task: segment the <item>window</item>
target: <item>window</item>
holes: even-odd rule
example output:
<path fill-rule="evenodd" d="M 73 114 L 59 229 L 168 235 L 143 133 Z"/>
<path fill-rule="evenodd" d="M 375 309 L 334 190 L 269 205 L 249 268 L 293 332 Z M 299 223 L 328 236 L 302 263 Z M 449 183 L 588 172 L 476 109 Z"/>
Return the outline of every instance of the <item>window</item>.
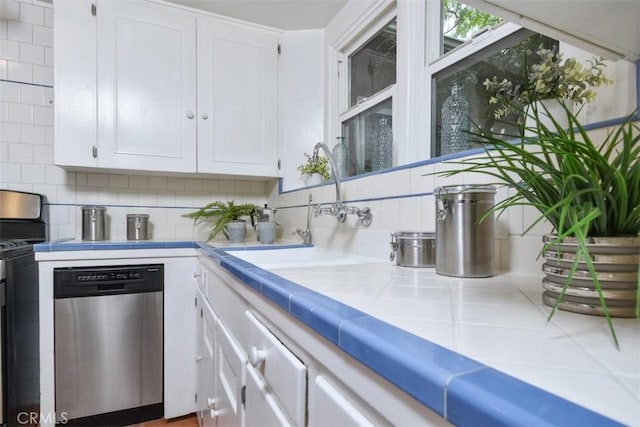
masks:
<path fill-rule="evenodd" d="M 346 166 L 337 166 L 347 177 L 393 167 L 393 97 L 396 79 L 397 18 L 388 19 L 378 22 L 378 29 L 370 36 L 352 43 L 353 49 L 342 49 L 342 60 L 346 65 L 347 71 L 344 82 L 338 85 L 343 94 L 338 98 L 343 100 L 339 109 L 340 136 L 336 145 L 341 143 L 346 145 Z"/>
<path fill-rule="evenodd" d="M 471 39 L 476 35 L 489 28 L 493 27 L 502 22 L 501 18 L 480 11 L 455 0 L 442 0 L 442 7 L 441 38 L 441 46 L 440 53 L 445 54 Z"/>
<path fill-rule="evenodd" d="M 432 156 L 435 157 L 475 148 L 468 133 L 472 126 L 478 126 L 495 134 L 515 134 L 517 130 L 506 124 L 517 122 L 517 117 L 505 117 L 497 121 L 494 116 L 496 105 L 489 103 L 490 94 L 483 85 L 484 81 L 496 77 L 500 82 L 505 78 L 516 85 L 524 84 L 525 64 L 530 65 L 540 58 L 535 54 L 540 47 L 557 50 L 559 45 L 556 40 L 522 29 L 486 47 L 467 56 L 448 67 L 432 75 L 432 116 L 434 125 L 432 125 Z"/>

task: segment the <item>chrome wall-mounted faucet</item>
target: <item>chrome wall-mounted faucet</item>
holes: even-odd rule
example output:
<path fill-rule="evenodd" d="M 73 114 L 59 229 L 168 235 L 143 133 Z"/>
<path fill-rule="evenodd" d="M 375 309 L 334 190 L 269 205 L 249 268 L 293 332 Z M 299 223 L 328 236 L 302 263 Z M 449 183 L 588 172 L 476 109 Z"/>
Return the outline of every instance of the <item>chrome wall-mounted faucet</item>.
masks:
<path fill-rule="evenodd" d="M 341 197 L 339 171 L 337 170 L 333 156 L 328 146 L 322 142 L 318 142 L 315 146 L 313 151 L 312 160 L 317 162 L 319 157 L 319 150 L 322 149 L 329 161 L 335 185 L 336 195 L 336 202 L 325 205 L 320 204 L 314 207 L 314 215 L 317 216 L 325 214 L 335 216 L 339 223 L 344 222 L 349 214 L 357 215 L 363 225 L 367 227 L 372 223 L 373 211 L 367 207 L 361 209 L 357 207 L 349 206 L 342 203 Z"/>
<path fill-rule="evenodd" d="M 310 193 L 308 197 L 307 214 L 306 229 L 304 230 L 297 228 L 293 234 L 298 234 L 303 240 L 303 244 L 312 244 L 312 234 L 310 229 L 311 213 L 311 208 L 312 196 Z"/>

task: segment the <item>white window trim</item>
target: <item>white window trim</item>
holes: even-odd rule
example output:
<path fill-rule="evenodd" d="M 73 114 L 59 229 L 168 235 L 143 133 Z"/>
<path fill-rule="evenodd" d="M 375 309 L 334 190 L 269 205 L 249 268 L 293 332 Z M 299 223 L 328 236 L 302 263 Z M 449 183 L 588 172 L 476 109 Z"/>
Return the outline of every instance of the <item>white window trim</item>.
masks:
<path fill-rule="evenodd" d="M 397 7 L 396 0 L 381 0 L 363 14 L 328 46 L 327 59 L 328 70 L 327 101 L 327 135 L 330 147 L 334 145 L 337 137 L 342 136 L 342 123 L 357 114 L 356 110 L 361 112 L 394 95 L 397 83 L 386 88 L 350 108 L 348 97 L 348 56 L 354 52 L 363 45 L 392 20 L 397 14 Z M 395 131 L 396 115 L 394 98 L 394 110 L 392 119 L 394 124 L 394 153 L 395 151 Z"/>

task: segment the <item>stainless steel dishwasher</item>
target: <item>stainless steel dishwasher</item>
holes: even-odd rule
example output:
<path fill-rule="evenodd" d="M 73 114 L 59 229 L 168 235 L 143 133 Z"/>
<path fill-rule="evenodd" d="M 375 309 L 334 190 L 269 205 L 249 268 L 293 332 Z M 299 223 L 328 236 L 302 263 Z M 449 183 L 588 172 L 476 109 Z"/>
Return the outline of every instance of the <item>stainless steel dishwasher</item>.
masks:
<path fill-rule="evenodd" d="M 67 424 L 84 425 L 126 425 L 163 417 L 163 305 L 164 265 L 157 264 L 101 267 L 74 267 L 54 269 L 55 386 L 56 411 L 58 418 L 68 420 Z"/>

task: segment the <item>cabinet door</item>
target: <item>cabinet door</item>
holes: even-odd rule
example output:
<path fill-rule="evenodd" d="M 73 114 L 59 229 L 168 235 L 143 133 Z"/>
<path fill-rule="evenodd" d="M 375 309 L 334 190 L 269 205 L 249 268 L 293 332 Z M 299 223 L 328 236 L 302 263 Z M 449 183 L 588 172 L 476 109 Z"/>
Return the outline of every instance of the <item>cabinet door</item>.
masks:
<path fill-rule="evenodd" d="M 246 427 L 277 426 L 281 426 L 286 427 L 293 426 L 278 404 L 277 400 L 271 392 L 256 368 L 250 365 L 247 367 L 246 390 Z"/>
<path fill-rule="evenodd" d="M 56 104 L 54 109 L 55 119 L 55 165 L 72 166 L 93 167 L 97 166 L 97 160 L 93 155 L 93 148 L 96 144 L 97 121 L 96 76 L 96 19 L 91 13 L 92 0 L 80 0 L 71 2 L 57 2 L 53 11 L 54 25 L 53 29 L 55 42 L 54 57 L 55 76 L 54 87 Z"/>
<path fill-rule="evenodd" d="M 108 168 L 186 172 L 195 172 L 196 140 L 196 68 L 195 19 L 193 15 L 170 7 L 139 1 L 103 1 L 98 4 L 98 37 L 97 41 L 98 87 L 98 166 Z"/>
<path fill-rule="evenodd" d="M 254 413 L 254 404 L 259 408 L 265 409 L 274 405 L 281 407 L 283 412 L 293 421 L 293 425 L 300 426 L 305 426 L 306 402 L 306 390 L 307 368 L 296 356 L 251 313 L 247 310 L 246 315 L 250 325 L 250 337 L 249 362 L 255 374 L 260 377 L 260 381 L 256 381 L 256 385 L 263 383 L 262 392 L 265 396 L 252 402 L 248 399 L 250 395 L 257 395 L 258 392 L 249 393 L 249 380 L 247 380 L 247 399 L 246 404 L 247 424 Z M 259 418 L 252 418 L 257 422 L 252 425 L 259 425 Z"/>
<path fill-rule="evenodd" d="M 360 411 L 353 406 L 343 394 L 326 380 L 323 376 L 319 375 L 314 382 L 314 396 L 313 403 L 309 410 L 309 427 L 316 427 L 350 426 L 369 427 L 374 426 Z"/>
<path fill-rule="evenodd" d="M 277 176 L 278 146 L 277 141 L 278 133 L 278 39 L 273 33 L 233 23 L 198 17 L 198 172 L 261 176 Z"/>
<path fill-rule="evenodd" d="M 166 419 L 186 415 L 192 413 L 196 410 L 194 397 L 196 390 L 197 363 L 195 362 L 197 354 L 197 318 L 193 315 L 194 301 L 198 293 L 196 282 L 192 277 L 196 268 L 194 259 L 184 258 L 170 263 L 165 263 L 164 305 L 164 415 Z"/>
<path fill-rule="evenodd" d="M 202 347 L 201 374 L 197 380 L 203 384 L 199 389 L 199 403 L 202 408 L 201 427 L 215 427 L 218 414 L 216 408 L 216 375 L 215 371 L 216 363 L 216 342 L 216 332 L 218 321 L 210 306 L 203 298 L 202 302 L 203 318 L 202 327 L 203 331 L 202 340 Z M 200 404 L 200 396 L 202 396 L 202 401 Z"/>
<path fill-rule="evenodd" d="M 244 408 L 242 404 L 242 386 L 245 380 L 246 374 L 246 367 L 245 356 L 235 342 L 226 327 L 220 322 L 217 323 L 215 366 L 216 382 L 217 380 L 216 396 L 214 404 L 218 427 L 227 426 L 233 427 L 242 426 L 244 421 Z"/>

